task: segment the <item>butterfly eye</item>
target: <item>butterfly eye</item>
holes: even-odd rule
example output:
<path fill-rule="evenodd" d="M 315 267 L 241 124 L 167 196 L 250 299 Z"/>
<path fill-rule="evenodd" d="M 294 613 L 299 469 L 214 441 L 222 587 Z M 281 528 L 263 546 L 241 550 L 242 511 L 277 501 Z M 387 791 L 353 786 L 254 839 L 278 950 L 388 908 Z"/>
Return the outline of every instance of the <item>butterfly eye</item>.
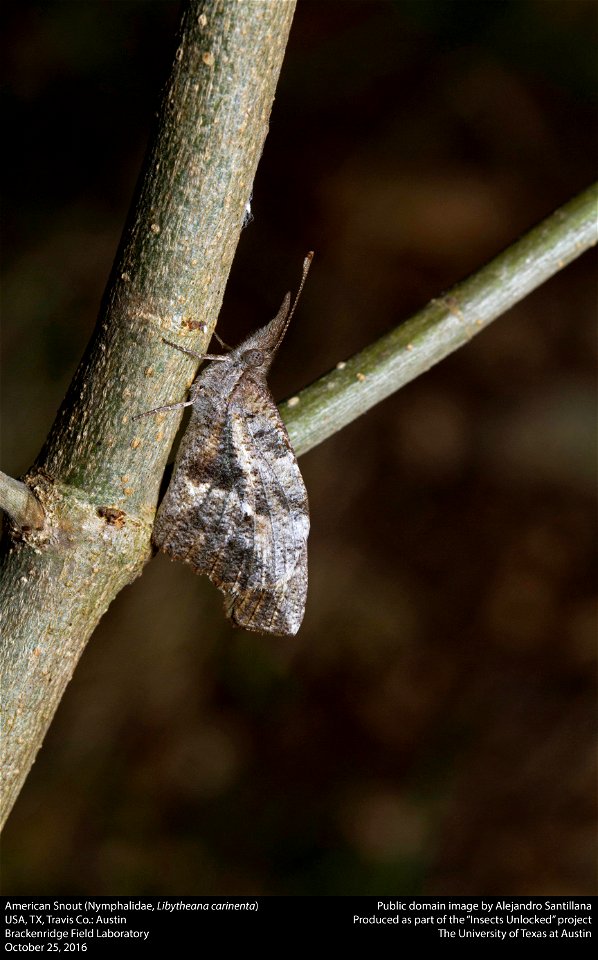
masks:
<path fill-rule="evenodd" d="M 251 349 L 244 352 L 242 356 L 242 360 L 249 366 L 261 366 L 264 362 L 264 357 L 263 353 L 259 350 L 255 349 Z"/>

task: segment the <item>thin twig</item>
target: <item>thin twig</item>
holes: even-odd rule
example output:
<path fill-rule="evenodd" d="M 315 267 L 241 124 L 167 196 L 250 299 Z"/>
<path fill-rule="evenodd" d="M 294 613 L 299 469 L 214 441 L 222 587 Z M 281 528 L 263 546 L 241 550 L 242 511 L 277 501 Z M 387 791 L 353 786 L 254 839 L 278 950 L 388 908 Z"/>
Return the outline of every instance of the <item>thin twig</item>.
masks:
<path fill-rule="evenodd" d="M 597 205 L 598 199 L 598 184 L 594 184 L 555 212 L 475 274 L 457 285 L 445 295 L 430 302 L 424 309 L 299 393 L 297 397 L 281 405 L 281 411 L 297 454 L 308 451 L 464 344 L 524 297 L 598 241 Z"/>

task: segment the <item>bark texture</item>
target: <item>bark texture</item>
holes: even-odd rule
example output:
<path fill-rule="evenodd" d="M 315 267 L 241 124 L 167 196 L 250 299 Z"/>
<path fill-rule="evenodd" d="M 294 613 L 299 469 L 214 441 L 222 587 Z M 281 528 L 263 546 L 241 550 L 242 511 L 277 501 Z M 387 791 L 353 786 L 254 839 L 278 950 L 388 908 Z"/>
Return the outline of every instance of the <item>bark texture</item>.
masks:
<path fill-rule="evenodd" d="M 295 5 L 293 0 L 240 3 L 236 0 L 192 0 L 185 9 L 173 65 L 135 199 L 106 291 L 96 330 L 45 444 L 26 481 L 46 514 L 42 531 L 10 529 L 2 544 L 0 602 L 2 621 L 3 768 L 2 823 L 8 815 L 89 636 L 114 596 L 140 573 L 151 553 L 150 534 L 162 474 L 181 416 L 175 412 L 132 422 L 133 415 L 181 397 L 198 364 L 163 342 L 164 337 L 202 353 L 205 349 L 217 318 L 264 139 Z"/>

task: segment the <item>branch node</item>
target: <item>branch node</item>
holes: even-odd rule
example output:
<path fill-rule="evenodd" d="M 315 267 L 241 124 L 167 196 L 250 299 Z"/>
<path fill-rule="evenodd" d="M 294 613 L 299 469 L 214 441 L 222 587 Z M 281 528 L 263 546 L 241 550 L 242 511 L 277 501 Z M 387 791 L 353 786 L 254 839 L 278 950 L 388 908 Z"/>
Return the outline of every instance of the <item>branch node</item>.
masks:
<path fill-rule="evenodd" d="M 25 483 L 14 479 L 8 476 L 0 471 L 0 508 L 6 512 L 16 526 L 23 530 L 41 530 L 44 525 L 45 515 L 43 507 Z"/>

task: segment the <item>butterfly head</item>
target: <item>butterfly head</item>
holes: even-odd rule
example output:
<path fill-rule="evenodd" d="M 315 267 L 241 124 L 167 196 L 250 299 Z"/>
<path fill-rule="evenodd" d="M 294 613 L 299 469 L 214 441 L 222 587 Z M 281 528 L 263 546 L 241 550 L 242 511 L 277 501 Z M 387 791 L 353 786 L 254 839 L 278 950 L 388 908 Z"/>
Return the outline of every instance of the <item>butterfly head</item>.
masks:
<path fill-rule="evenodd" d="M 249 367 L 259 367 L 264 365 L 266 357 L 263 351 L 255 348 L 247 349 L 242 353 L 241 358 L 245 365 Z"/>

